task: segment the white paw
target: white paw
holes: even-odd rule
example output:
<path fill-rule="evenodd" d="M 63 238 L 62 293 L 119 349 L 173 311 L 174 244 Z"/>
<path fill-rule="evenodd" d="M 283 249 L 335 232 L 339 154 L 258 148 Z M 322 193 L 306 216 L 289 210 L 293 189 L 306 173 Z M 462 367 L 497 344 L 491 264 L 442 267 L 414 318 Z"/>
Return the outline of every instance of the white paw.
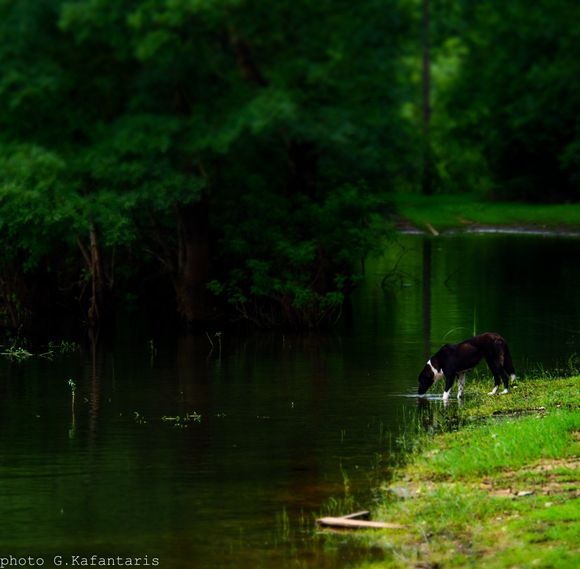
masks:
<path fill-rule="evenodd" d="M 488 393 L 488 395 L 492 396 L 496 395 L 499 389 L 499 387 L 495 386 L 492 391 Z"/>
<path fill-rule="evenodd" d="M 507 388 L 505 389 L 501 392 L 501 395 L 504 395 L 509 393 L 509 391 Z"/>

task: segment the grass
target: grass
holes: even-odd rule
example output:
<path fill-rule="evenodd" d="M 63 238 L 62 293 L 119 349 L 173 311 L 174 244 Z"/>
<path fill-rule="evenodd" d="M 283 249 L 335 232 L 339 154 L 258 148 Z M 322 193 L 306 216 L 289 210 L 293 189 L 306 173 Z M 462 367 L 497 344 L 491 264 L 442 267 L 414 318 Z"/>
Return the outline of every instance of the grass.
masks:
<path fill-rule="evenodd" d="M 415 567 L 483 567 L 490 568 L 541 567 L 570 568 L 580 566 L 580 517 L 578 476 L 580 443 L 580 376 L 565 378 L 538 378 L 520 382 L 507 397 L 491 397 L 482 395 L 488 386 L 471 383 L 470 396 L 464 406 L 433 410 L 447 426 L 454 425 L 452 432 L 418 433 L 407 463 L 396 472 L 393 481 L 381 489 L 379 502 L 373 513 L 373 519 L 403 523 L 407 530 L 359 534 L 351 538 L 384 551 L 384 561 L 364 565 L 364 569 Z M 392 486 L 405 487 L 410 498 L 402 500 L 389 491 Z"/>
<path fill-rule="evenodd" d="M 548 415 L 540 414 L 515 420 L 510 419 L 497 423 L 492 423 L 467 427 L 459 432 L 441 435 L 437 440 L 427 447 L 431 449 L 431 454 L 423 454 L 417 458 L 413 468 L 432 478 L 454 478 L 479 476 L 491 474 L 506 468 L 519 468 L 531 462 L 546 458 L 563 458 L 578 450 L 570 434 L 574 430 L 580 430 L 580 413 L 571 413 L 560 410 Z"/>
<path fill-rule="evenodd" d="M 525 379 L 518 379 L 516 384 L 511 387 L 511 394 L 506 397 L 491 397 L 487 395 L 490 387 L 489 380 L 479 381 L 468 383 L 467 391 L 468 401 L 461 413 L 464 418 L 469 419 L 484 418 L 501 415 L 515 415 L 544 410 L 548 408 L 556 409 L 560 408 L 575 409 L 580 408 L 580 377 L 576 376 L 562 378 L 554 377 L 544 373 Z"/>
<path fill-rule="evenodd" d="M 580 203 L 572 204 L 533 204 L 518 202 L 498 202 L 486 201 L 473 194 L 425 196 L 417 194 L 395 194 L 394 199 L 395 207 L 401 216 L 415 226 L 422 229 L 429 223 L 438 230 L 476 225 L 497 226 L 532 226 L 540 228 L 563 229 L 580 229 Z"/>

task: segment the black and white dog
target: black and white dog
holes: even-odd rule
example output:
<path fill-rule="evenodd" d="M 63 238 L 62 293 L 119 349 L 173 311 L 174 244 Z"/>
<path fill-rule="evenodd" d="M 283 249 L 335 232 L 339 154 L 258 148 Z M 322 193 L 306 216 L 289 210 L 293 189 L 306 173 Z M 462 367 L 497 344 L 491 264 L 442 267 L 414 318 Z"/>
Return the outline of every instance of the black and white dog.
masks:
<path fill-rule="evenodd" d="M 466 372 L 472 369 L 484 358 L 493 374 L 495 382 L 495 386 L 489 394 L 494 395 L 498 393 L 502 379 L 504 387 L 502 394 L 508 393 L 509 381 L 515 379 L 515 372 L 508 346 L 504 339 L 498 333 L 484 333 L 459 343 L 445 345 L 428 360 L 419 376 L 419 383 L 418 394 L 423 396 L 435 382 L 444 377 L 445 381 L 444 401 L 448 400 L 454 380 L 458 375 L 458 399 L 463 395 Z"/>

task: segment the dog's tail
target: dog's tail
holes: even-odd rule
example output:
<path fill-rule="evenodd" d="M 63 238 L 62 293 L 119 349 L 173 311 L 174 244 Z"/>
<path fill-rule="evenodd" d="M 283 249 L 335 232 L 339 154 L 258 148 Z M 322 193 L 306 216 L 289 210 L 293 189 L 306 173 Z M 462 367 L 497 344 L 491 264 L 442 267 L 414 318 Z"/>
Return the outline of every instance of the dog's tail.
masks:
<path fill-rule="evenodd" d="M 512 359 L 507 343 L 504 343 L 504 369 L 512 378 L 515 377 L 515 370 Z"/>

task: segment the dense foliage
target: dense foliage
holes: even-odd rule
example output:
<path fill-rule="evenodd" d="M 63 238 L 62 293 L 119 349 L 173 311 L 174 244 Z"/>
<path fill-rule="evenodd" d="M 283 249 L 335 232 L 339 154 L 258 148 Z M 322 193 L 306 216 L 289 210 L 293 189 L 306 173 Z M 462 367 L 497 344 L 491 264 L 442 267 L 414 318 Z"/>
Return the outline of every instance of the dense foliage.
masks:
<path fill-rule="evenodd" d="M 476 176 L 484 179 L 484 189 L 494 197 L 540 201 L 578 200 L 580 182 L 580 4 L 567 0 L 539 0 L 531 4 L 522 0 L 487 0 L 483 2 L 466 2 L 461 20 L 464 26 L 458 40 L 451 35 L 446 39 L 449 62 L 461 52 L 460 66 L 442 95 L 442 111 L 439 115 L 443 142 L 454 141 L 464 146 L 465 153 L 453 146 L 454 155 L 446 159 L 454 162 L 453 175 L 468 184 L 477 184 Z M 472 159 L 466 159 L 465 151 Z"/>
<path fill-rule="evenodd" d="M 0 260 L 0 300 L 3 324 L 15 325 L 45 309 L 79 306 L 91 324 L 103 319 L 113 306 L 148 291 L 173 298 L 177 312 L 187 323 L 206 322 L 230 310 L 260 325 L 316 326 L 332 320 L 359 276 L 364 256 L 383 243 L 388 192 L 420 189 L 422 149 L 427 148 L 420 122 L 421 52 L 432 65 L 432 121 L 428 143 L 434 188 L 440 191 L 480 190 L 495 195 L 554 199 L 575 197 L 580 169 L 578 107 L 578 7 L 572 1 L 540 2 L 531 9 L 523 2 L 442 2 L 431 5 L 428 45 L 417 29 L 427 0 L 301 0 L 278 2 L 247 0 L 0 0 Z"/>

